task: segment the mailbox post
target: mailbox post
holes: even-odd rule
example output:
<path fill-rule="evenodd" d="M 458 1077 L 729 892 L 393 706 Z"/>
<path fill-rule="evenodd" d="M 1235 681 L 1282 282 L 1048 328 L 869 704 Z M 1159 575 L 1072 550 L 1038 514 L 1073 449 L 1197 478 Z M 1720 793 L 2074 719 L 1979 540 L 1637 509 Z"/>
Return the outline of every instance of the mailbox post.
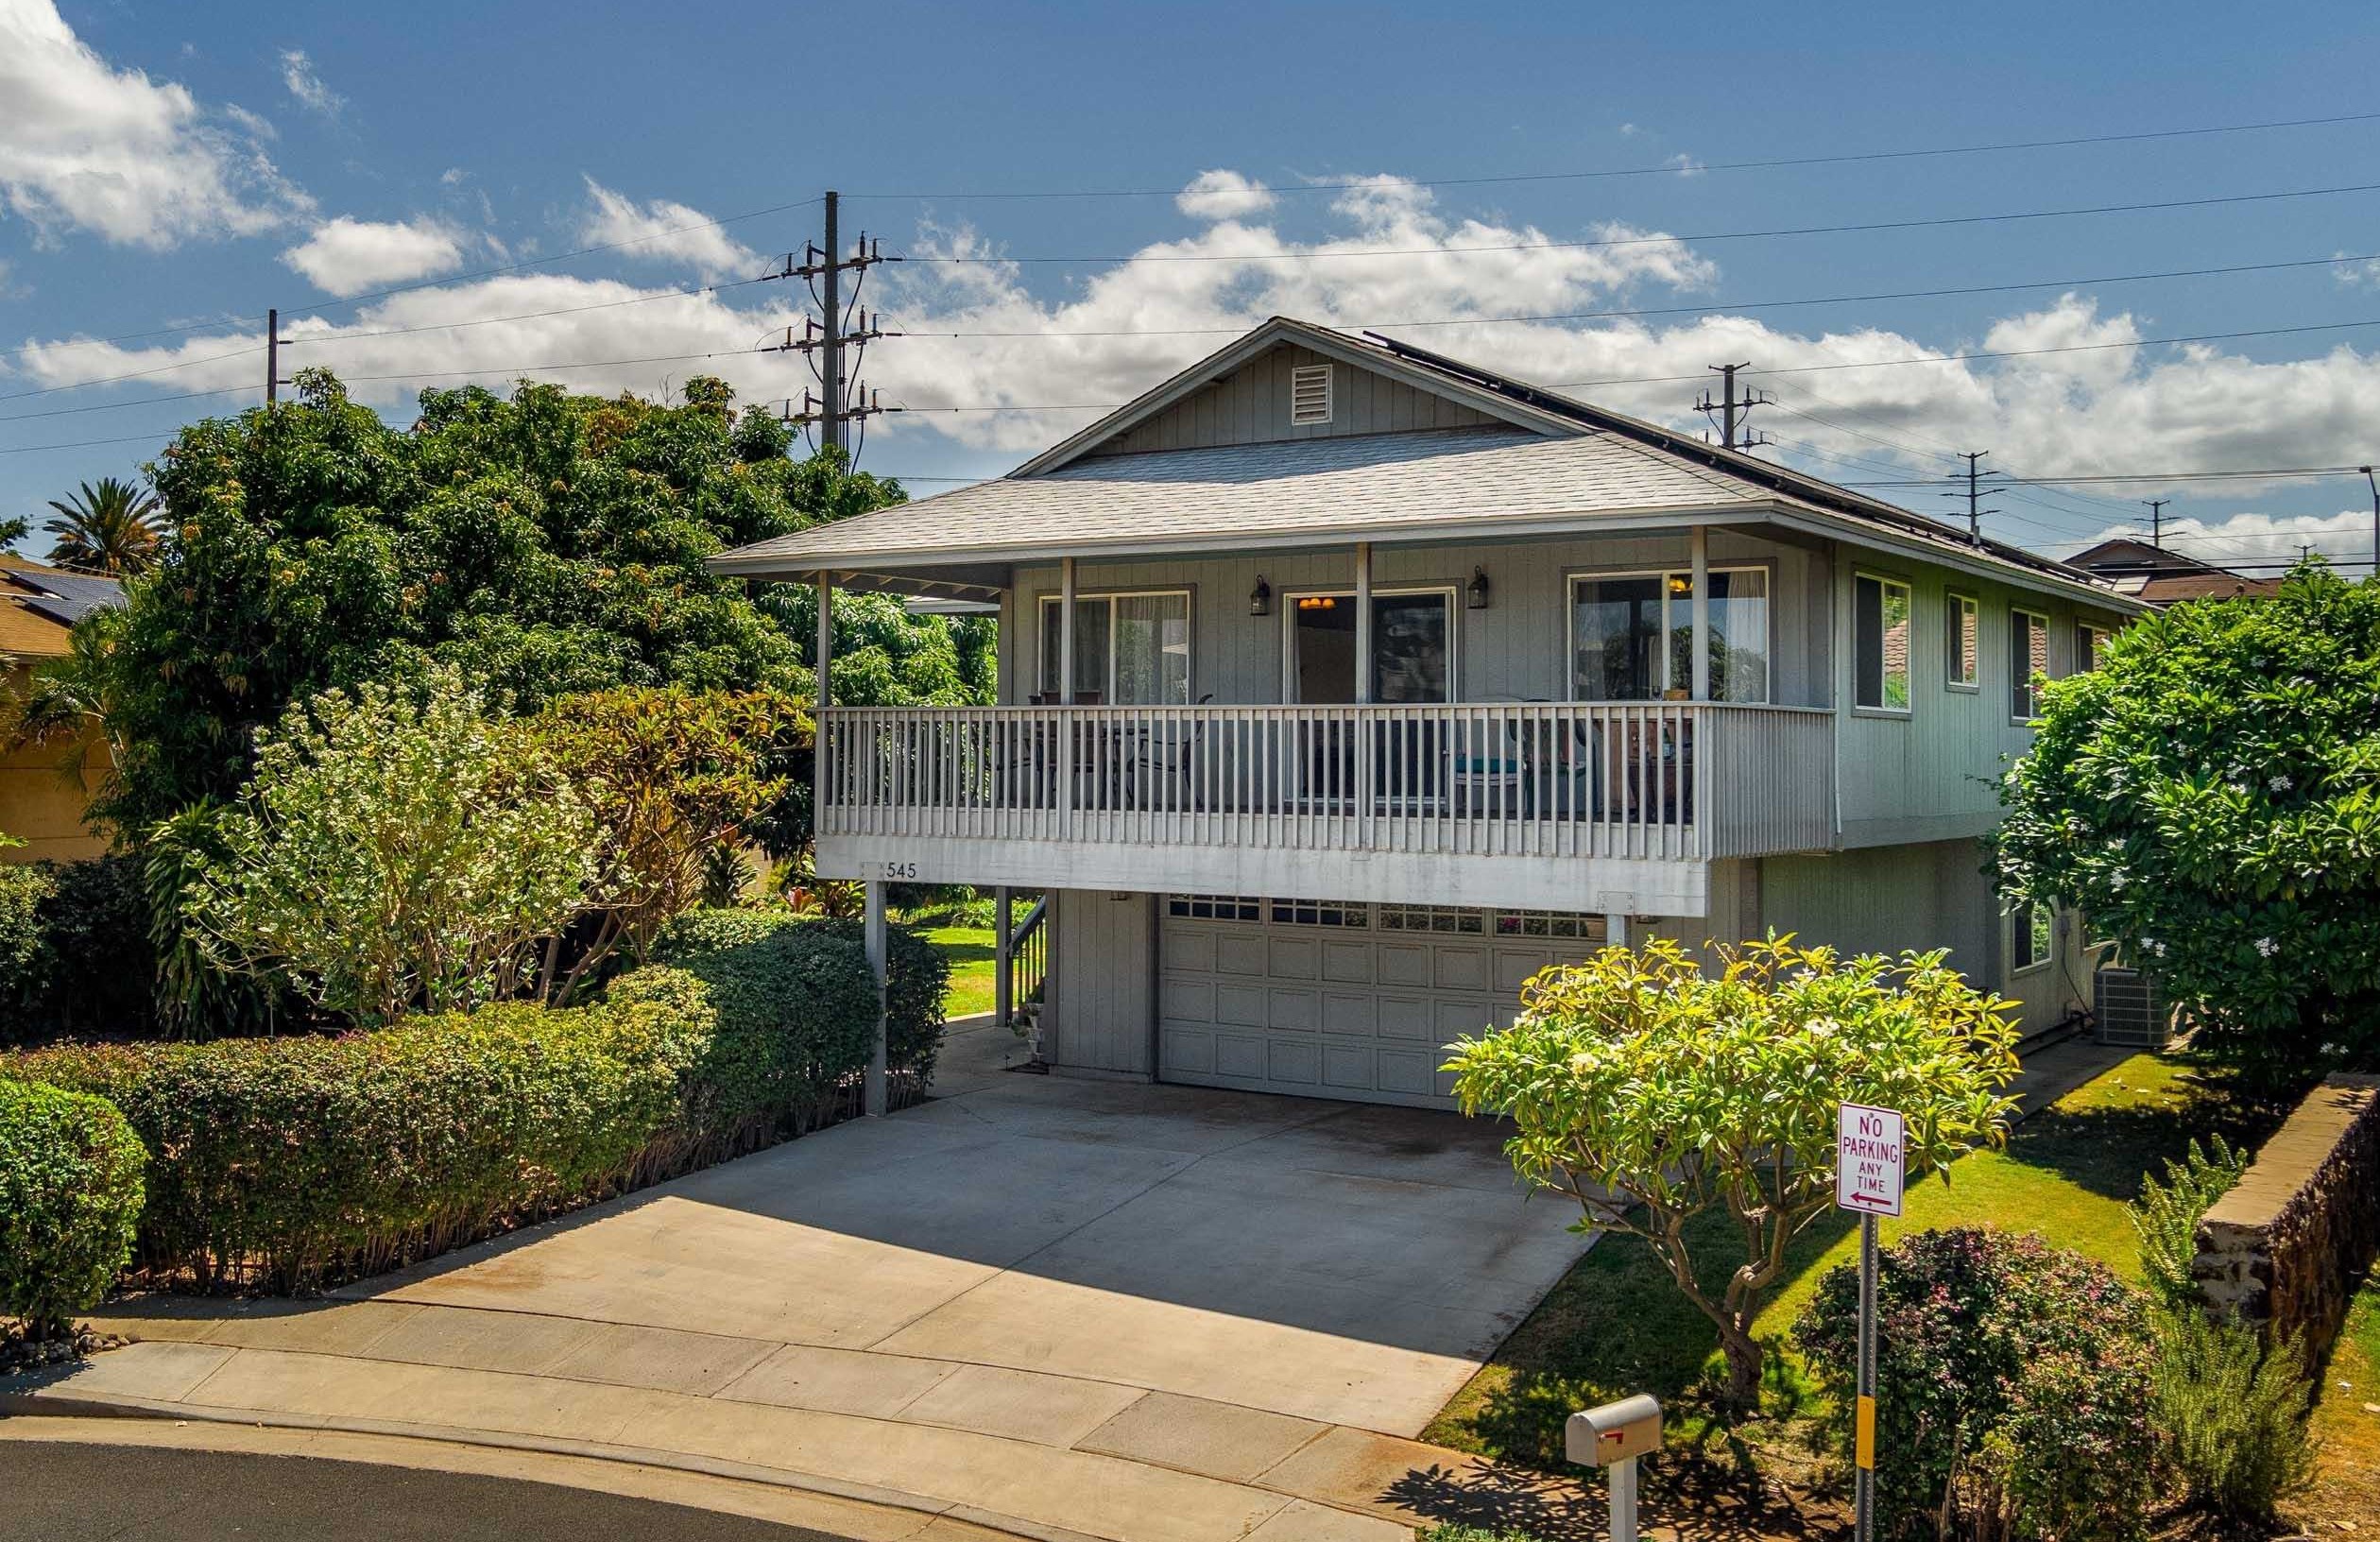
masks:
<path fill-rule="evenodd" d="M 1573 1414 L 1566 1423 L 1566 1457 L 1574 1464 L 1601 1465 L 1607 1469 L 1611 1542 L 1637 1542 L 1637 1461 L 1640 1456 L 1657 1451 L 1661 1444 L 1661 1409 L 1655 1397 L 1640 1395 Z"/>

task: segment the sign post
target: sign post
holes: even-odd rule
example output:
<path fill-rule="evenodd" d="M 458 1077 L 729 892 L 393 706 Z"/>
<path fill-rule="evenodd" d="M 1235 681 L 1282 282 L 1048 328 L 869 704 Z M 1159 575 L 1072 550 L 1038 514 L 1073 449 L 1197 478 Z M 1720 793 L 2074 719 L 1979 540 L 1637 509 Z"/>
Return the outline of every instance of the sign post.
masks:
<path fill-rule="evenodd" d="M 1876 1217 L 1901 1214 L 1905 1170 L 1905 1120 L 1896 1111 L 1844 1103 L 1839 1106 L 1837 1207 L 1860 1216 L 1860 1239 L 1856 1425 L 1855 1430 L 1857 1542 L 1872 1542 L 1874 1522 L 1874 1479 L 1875 1461 L 1875 1417 Z"/>

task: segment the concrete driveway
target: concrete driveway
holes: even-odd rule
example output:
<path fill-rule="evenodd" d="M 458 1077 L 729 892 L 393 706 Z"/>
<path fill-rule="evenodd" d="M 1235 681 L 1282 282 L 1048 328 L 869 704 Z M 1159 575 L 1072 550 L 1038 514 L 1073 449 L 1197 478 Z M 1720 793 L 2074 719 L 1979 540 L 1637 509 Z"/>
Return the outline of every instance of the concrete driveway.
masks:
<path fill-rule="evenodd" d="M 1491 1125 L 1436 1112 L 1030 1075 L 1008 1075 L 882 1122 L 850 1123 L 664 1187 L 592 1219 L 374 1292 L 378 1299 L 533 1313 L 574 1322 L 626 1324 L 795 1345 L 760 1374 L 865 1385 L 869 1401 L 981 1397 L 1016 1401 L 1019 1419 L 1104 1420 L 1146 1389 L 1412 1437 L 1575 1259 L 1582 1246 L 1552 1202 L 1524 1202 Z M 956 1377 L 957 1367 L 994 1367 L 1075 1379 L 1077 1387 L 977 1374 Z"/>
<path fill-rule="evenodd" d="M 883 1121 L 854 1122 L 337 1293 L 330 1303 L 155 1299 L 97 1321 L 146 1340 L 43 1380 L 30 1403 L 490 1444 L 747 1477 L 1031 1534 L 1135 1542 L 1395 1542 L 1415 1520 L 1528 1513 L 1540 1535 L 1590 1530 L 1600 1506 L 1559 1481 L 1525 1480 L 1413 1439 L 1585 1245 L 1557 1204 L 1524 1201 L 1490 1126 L 1440 1113 L 1006 1073 L 980 1067 L 996 1043 L 955 1044 L 946 1097 Z"/>

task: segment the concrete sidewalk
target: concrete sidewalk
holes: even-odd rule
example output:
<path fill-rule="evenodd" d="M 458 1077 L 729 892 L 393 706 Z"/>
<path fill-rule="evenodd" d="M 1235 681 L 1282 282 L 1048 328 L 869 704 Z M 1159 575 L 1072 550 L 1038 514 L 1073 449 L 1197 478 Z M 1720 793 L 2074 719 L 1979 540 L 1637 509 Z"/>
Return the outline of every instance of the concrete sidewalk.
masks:
<path fill-rule="evenodd" d="M 1562 1482 L 1508 1473 L 1412 1439 L 1584 1247 L 1556 1206 L 1524 1204 L 1492 1128 L 1447 1114 L 1007 1073 L 996 1069 L 1008 1035 L 958 1035 L 943 1085 L 958 1092 L 884 1121 L 854 1122 L 310 1302 L 152 1298 L 94 1321 L 143 1341 L 43 1381 L 29 1405 L 411 1436 L 612 1460 L 770 1482 L 1030 1535 L 1131 1542 L 1404 1542 L 1415 1521 L 1489 1516 L 1578 1535 L 1601 1509 Z"/>

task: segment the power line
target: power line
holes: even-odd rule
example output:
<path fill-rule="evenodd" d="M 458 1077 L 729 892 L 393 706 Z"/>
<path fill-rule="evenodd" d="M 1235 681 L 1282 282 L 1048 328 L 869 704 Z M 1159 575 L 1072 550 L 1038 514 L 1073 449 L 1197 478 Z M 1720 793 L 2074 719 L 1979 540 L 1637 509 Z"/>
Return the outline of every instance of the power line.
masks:
<path fill-rule="evenodd" d="M 915 261 L 944 266 L 1044 265 L 1298 262 L 1547 250 L 1591 249 L 1926 229 L 2189 209 L 2363 193 L 2380 190 L 2380 182 L 2156 201 L 1814 226 L 1780 227 L 1748 231 L 1688 232 L 1519 243 L 1258 253 L 1151 253 L 1013 257 L 918 255 Z"/>
<path fill-rule="evenodd" d="M 2337 126 L 2379 120 L 2380 113 L 2358 113 L 2232 125 L 1958 146 L 1716 162 L 1560 172 L 1498 174 L 1429 179 L 1395 179 L 1396 185 L 1437 187 L 1671 176 L 1687 171 L 1697 173 L 1771 169 L 2013 152 Z M 1179 185 L 1163 188 L 929 193 L 862 193 L 849 197 L 889 200 L 977 200 L 1177 197 L 1185 190 Z M 1268 191 L 1278 193 L 1312 193 L 1353 190 L 1381 185 L 1377 179 L 1329 181 L 1308 181 Z"/>
<path fill-rule="evenodd" d="M 821 200 L 815 197 L 762 209 L 654 231 L 618 241 L 598 244 L 485 268 L 437 277 L 300 307 L 291 314 L 311 314 L 364 304 L 407 293 L 504 275 L 580 257 L 604 253 L 675 236 L 701 231 L 802 208 Z M 121 341 L 255 322 L 265 318 L 251 316 L 233 319 L 175 324 L 104 337 L 42 345 L 51 351 L 104 346 Z"/>
<path fill-rule="evenodd" d="M 1339 323 L 1343 328 L 1447 327 L 1602 320 L 1969 296 L 2029 290 L 2189 279 L 2379 262 L 2380 253 L 2298 259 L 2190 269 L 2070 277 L 2059 279 L 1748 301 L 1727 300 L 1690 304 L 1495 316 L 1445 317 Z M 985 338 L 1018 339 L 1237 334 L 1246 330 L 1244 325 L 1177 328 L 1118 328 L 1087 330 L 913 331 L 908 335 L 956 339 Z"/>

